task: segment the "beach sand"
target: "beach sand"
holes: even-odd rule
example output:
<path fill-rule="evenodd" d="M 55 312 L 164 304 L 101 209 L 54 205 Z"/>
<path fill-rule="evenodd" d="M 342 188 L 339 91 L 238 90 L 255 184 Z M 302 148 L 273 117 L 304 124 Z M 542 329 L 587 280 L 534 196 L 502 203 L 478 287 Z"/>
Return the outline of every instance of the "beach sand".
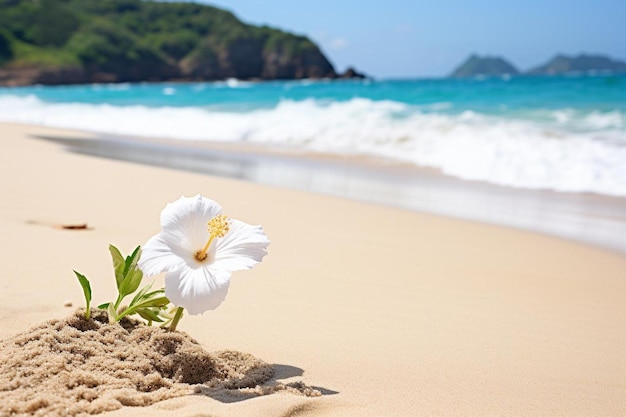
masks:
<path fill-rule="evenodd" d="M 63 319 L 83 304 L 82 292 L 71 270 L 76 269 L 91 278 L 95 305 L 114 297 L 114 280 L 107 247 L 112 243 L 127 253 L 159 231 L 159 214 L 164 205 L 182 195 L 202 194 L 220 202 L 226 215 L 262 226 L 272 242 L 265 260 L 251 271 L 234 273 L 228 297 L 220 308 L 200 316 L 186 316 L 178 326 L 209 351 L 230 349 L 248 353 L 274 365 L 275 381 L 301 381 L 321 391 L 322 397 L 309 398 L 286 392 L 231 401 L 199 394 L 168 399 L 146 407 L 124 407 L 103 416 L 490 416 L 626 416 L 626 257 L 618 253 L 533 233 L 227 179 L 69 153 L 61 145 L 33 138 L 34 134 L 85 138 L 83 133 L 1 123 L 2 152 L 0 156 L 0 230 L 3 261 L 0 267 L 0 338 L 5 339 L 49 319 Z M 57 226 L 87 223 L 87 230 L 66 230 Z"/>

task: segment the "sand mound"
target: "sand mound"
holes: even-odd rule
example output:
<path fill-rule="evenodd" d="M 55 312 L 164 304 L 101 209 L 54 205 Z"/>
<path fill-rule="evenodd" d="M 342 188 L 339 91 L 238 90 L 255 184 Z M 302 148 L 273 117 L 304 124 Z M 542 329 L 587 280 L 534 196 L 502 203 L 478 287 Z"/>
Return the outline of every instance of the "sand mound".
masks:
<path fill-rule="evenodd" d="M 268 388 L 259 386 L 272 377 L 273 369 L 270 365 L 246 353 L 227 351 L 208 353 L 192 338 L 182 332 L 170 332 L 157 327 L 148 327 L 136 321 L 125 319 L 119 324 L 109 324 L 106 312 L 94 311 L 91 320 L 84 320 L 84 310 L 79 310 L 64 320 L 51 320 L 13 337 L 0 342 L 0 417 L 18 414 L 72 416 L 83 414 L 95 414 L 128 406 L 146 406 L 165 399 L 194 393 L 208 395 L 219 391 L 249 388 L 253 395 L 263 395 L 280 389 L 295 390 L 278 384 Z M 316 395 L 304 389 L 295 389 L 306 395 Z"/>

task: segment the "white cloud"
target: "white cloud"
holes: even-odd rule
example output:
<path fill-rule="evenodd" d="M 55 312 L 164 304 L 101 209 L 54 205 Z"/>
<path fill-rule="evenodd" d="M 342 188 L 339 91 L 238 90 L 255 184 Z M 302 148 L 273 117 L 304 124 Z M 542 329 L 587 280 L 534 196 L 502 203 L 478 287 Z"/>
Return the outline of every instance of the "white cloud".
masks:
<path fill-rule="evenodd" d="M 339 37 L 332 39 L 330 43 L 330 48 L 336 50 L 343 49 L 349 46 L 349 44 L 348 40 L 342 37 Z"/>

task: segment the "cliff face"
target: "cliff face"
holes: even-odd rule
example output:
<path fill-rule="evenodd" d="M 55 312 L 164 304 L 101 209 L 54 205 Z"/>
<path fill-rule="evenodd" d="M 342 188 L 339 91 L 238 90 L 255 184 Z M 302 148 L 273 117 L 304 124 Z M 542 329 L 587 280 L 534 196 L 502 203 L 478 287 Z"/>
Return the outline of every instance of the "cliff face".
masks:
<path fill-rule="evenodd" d="M 278 51 L 274 50 L 266 51 L 263 55 L 263 60 L 264 64 L 263 68 L 262 77 L 269 79 L 290 79 L 313 78 L 335 78 L 337 75 L 334 71 L 333 67 L 323 54 L 319 53 L 319 50 L 313 49 L 309 49 L 294 57 L 284 51 Z"/>
<path fill-rule="evenodd" d="M 480 76 L 499 76 L 507 74 L 512 75 L 519 74 L 519 71 L 510 63 L 499 57 L 480 57 L 476 55 L 472 55 L 450 74 L 450 77 L 457 78 Z"/>
<path fill-rule="evenodd" d="M 336 78 L 340 76 L 317 46 L 307 38 L 267 27 L 260 27 L 244 24 L 229 12 L 217 8 L 191 3 L 168 3 L 134 0 L 40 0 L 36 2 L 13 0 L 0 0 L 0 85 L 51 84 L 185 80 L 258 79 Z"/>
<path fill-rule="evenodd" d="M 557 55 L 545 64 L 531 69 L 527 73 L 533 75 L 542 75 L 559 74 L 577 72 L 604 71 L 617 72 L 626 72 L 626 63 L 612 59 L 606 56 L 600 55 L 592 55 L 582 54 L 577 56 L 572 57 L 564 55 Z"/>
<path fill-rule="evenodd" d="M 182 61 L 179 66 L 180 72 L 184 78 L 201 79 L 222 79 L 227 78 L 272 80 L 273 79 L 328 78 L 334 78 L 338 77 L 332 65 L 317 47 L 313 45 L 296 53 L 290 53 L 281 48 L 264 48 L 263 43 L 257 40 L 243 39 L 234 42 L 217 54 L 211 52 L 199 53 L 193 55 L 188 59 Z"/>

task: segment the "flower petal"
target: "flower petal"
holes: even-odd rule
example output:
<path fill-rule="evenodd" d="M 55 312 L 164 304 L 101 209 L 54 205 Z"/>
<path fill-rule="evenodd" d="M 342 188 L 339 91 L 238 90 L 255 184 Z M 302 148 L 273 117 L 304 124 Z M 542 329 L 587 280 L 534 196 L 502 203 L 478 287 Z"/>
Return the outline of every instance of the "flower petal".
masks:
<path fill-rule="evenodd" d="M 142 253 L 139 261 L 138 266 L 146 277 L 153 276 L 163 272 L 167 272 L 180 269 L 186 265 L 185 260 L 179 256 L 173 251 L 171 246 L 164 234 L 160 233 L 150 238 L 142 248 Z"/>
<path fill-rule="evenodd" d="M 216 202 L 199 194 L 193 197 L 182 197 L 166 206 L 161 213 L 161 224 L 163 231 L 169 231 L 178 233 L 187 241 L 182 243 L 189 246 L 189 249 L 197 250 L 202 248 L 208 239 L 209 236 L 207 228 L 207 224 L 210 219 L 221 213 L 222 207 Z"/>
<path fill-rule="evenodd" d="M 228 233 L 216 243 L 215 259 L 212 264 L 212 268 L 230 271 L 235 271 L 249 269 L 261 261 L 266 254 L 266 249 L 270 242 L 263 230 L 261 226 L 253 226 L 241 221 L 233 219 Z"/>
<path fill-rule="evenodd" d="M 165 292 L 166 296 L 175 306 L 184 307 L 191 315 L 200 314 L 208 310 L 216 309 L 225 299 L 228 291 L 230 274 L 229 272 L 210 269 L 207 266 L 195 269 L 186 267 L 180 270 L 167 273 L 165 277 Z"/>

